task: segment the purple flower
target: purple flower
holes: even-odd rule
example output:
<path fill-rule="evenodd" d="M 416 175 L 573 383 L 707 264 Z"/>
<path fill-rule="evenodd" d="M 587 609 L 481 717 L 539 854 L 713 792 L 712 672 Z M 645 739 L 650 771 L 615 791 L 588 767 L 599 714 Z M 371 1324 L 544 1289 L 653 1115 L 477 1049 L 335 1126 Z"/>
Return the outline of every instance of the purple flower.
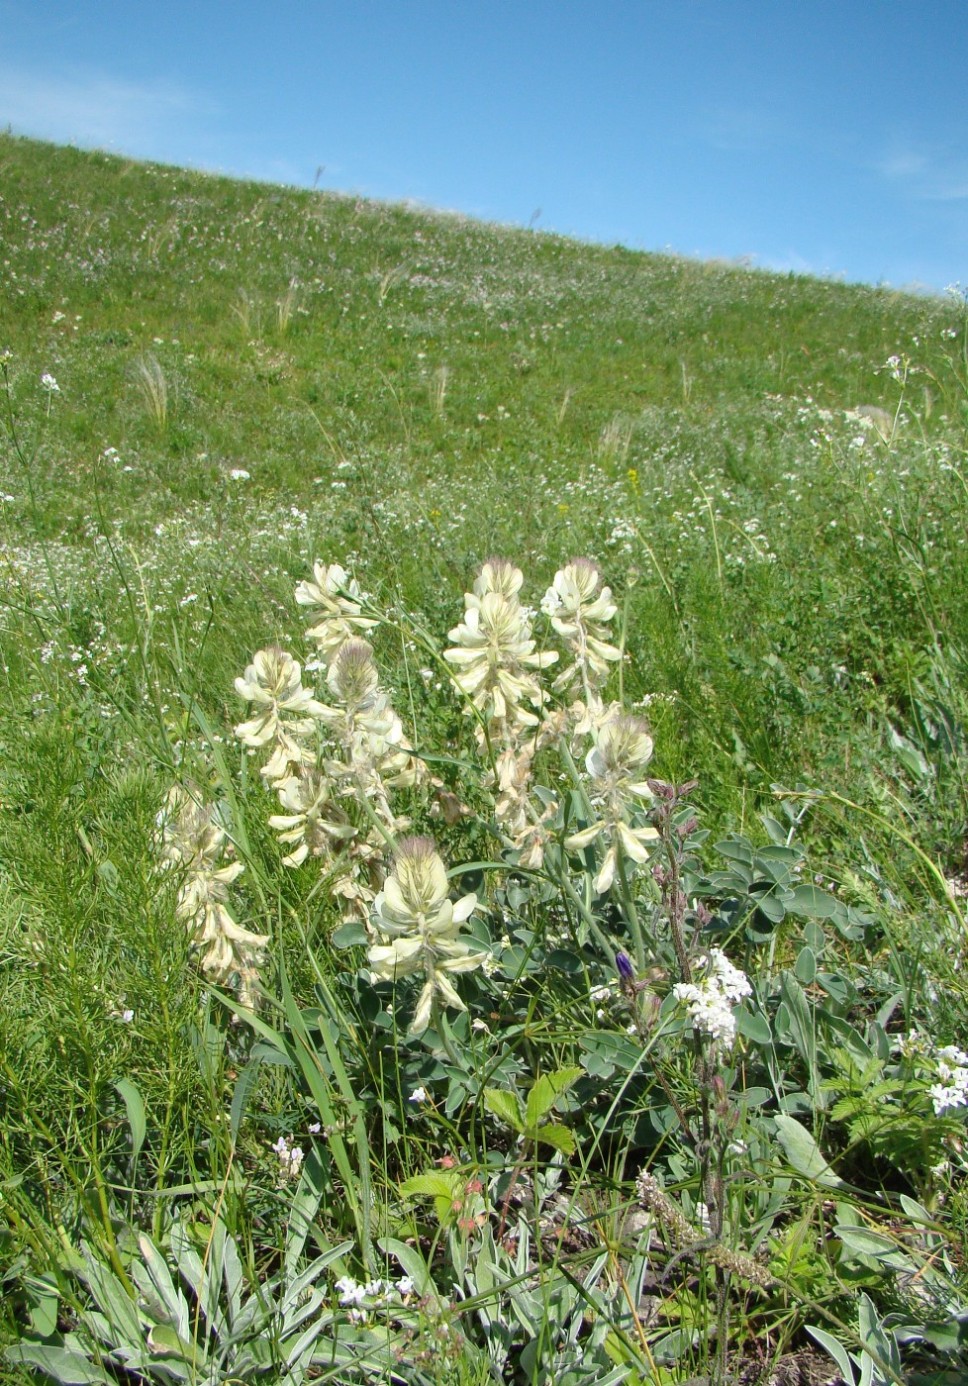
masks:
<path fill-rule="evenodd" d="M 634 970 L 630 959 L 626 953 L 621 951 L 616 954 L 615 962 L 617 970 L 622 981 L 627 983 L 634 981 Z"/>

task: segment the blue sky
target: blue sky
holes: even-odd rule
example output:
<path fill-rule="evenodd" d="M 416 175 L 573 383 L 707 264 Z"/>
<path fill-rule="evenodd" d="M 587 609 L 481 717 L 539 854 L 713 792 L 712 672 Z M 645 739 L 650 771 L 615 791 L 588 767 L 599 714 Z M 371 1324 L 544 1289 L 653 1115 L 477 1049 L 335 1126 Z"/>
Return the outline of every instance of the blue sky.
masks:
<path fill-rule="evenodd" d="M 324 188 L 433 206 L 600 241 L 864 281 L 940 289 L 968 279 L 968 9 L 966 0 L 436 0 L 162 0 L 0 0 L 0 125 L 52 140 L 243 176 Z"/>

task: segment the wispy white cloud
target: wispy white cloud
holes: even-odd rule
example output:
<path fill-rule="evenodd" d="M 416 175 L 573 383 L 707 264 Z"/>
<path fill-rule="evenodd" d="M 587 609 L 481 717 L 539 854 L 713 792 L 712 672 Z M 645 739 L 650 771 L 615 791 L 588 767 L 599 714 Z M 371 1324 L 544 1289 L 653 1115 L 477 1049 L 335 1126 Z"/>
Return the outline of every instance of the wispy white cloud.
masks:
<path fill-rule="evenodd" d="M 961 152 L 938 146 L 920 145 L 910 142 L 897 142 L 889 148 L 876 165 L 877 171 L 887 180 L 902 187 L 912 196 L 921 200 L 940 201 L 952 201 L 968 199 L 968 160 Z"/>
<path fill-rule="evenodd" d="M 770 148 L 787 136 L 775 114 L 761 107 L 749 106 L 721 106 L 705 113 L 700 122 L 700 132 L 705 141 L 714 148 L 722 152 L 743 154 L 760 153 Z"/>
<path fill-rule="evenodd" d="M 166 139 L 213 109 L 211 102 L 177 83 L 163 80 L 129 81 L 98 72 L 73 70 L 54 75 L 27 72 L 0 64 L 0 124 L 23 134 L 82 145 L 121 149 L 136 154 L 163 155 Z"/>

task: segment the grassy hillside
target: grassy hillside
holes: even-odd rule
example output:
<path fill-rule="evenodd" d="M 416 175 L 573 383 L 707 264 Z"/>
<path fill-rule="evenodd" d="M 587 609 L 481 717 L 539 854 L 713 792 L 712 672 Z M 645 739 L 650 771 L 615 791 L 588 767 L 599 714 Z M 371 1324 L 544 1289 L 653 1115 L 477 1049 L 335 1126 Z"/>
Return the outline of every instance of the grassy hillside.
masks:
<path fill-rule="evenodd" d="M 360 199 L 249 184 L 0 136 L 3 422 L 0 432 L 0 555 L 4 569 L 0 791 L 0 1261 L 12 1266 L 0 1332 L 57 1377 L 100 1285 L 76 1280 L 67 1246 L 86 1241 L 128 1295 L 140 1229 L 168 1253 L 182 1235 L 211 1251 L 219 1226 L 239 1245 L 246 1285 L 278 1271 L 297 1205 L 317 1222 L 290 1259 L 316 1254 L 333 1380 L 384 1380 L 391 1359 L 407 1381 L 723 1381 L 765 1341 L 768 1360 L 805 1349 L 810 1323 L 897 1380 L 899 1343 L 928 1381 L 957 1364 L 962 1289 L 964 1059 L 937 1055 L 968 1035 L 963 972 L 966 827 L 968 313 L 963 303 L 599 247 Z M 335 776 L 325 726 L 318 754 L 362 891 L 354 916 L 333 854 L 289 870 L 268 819 L 280 806 L 258 773 L 263 751 L 232 731 L 248 715 L 235 683 L 259 648 L 291 649 L 322 704 L 333 702 L 333 650 L 314 649 L 292 591 L 318 564 L 341 564 L 367 597 L 340 595 L 376 650 L 382 683 L 432 784 L 393 790 L 396 815 L 376 823 L 389 760 Z M 595 558 L 613 595 L 607 642 L 623 649 L 540 703 L 535 661 L 513 655 L 510 721 L 459 678 L 461 598 L 495 554 L 523 570 L 518 633 L 570 658 L 545 590 L 576 555 Z M 410 1035 L 411 982 L 379 974 L 380 889 L 405 812 L 415 832 L 434 834 L 463 894 L 479 896 L 471 935 L 492 961 L 459 984 L 464 1013 L 435 995 L 431 1027 Z M 197 929 L 175 887 L 200 866 L 156 819 L 173 783 L 214 808 L 213 833 L 247 871 L 230 893 L 238 922 L 265 938 L 260 1019 L 235 1023 L 239 967 L 200 974 Z M 734 1049 L 682 1018 L 673 985 L 693 986 L 716 945 L 753 979 Z M 602 790 L 602 718 L 611 699 L 649 720 L 654 787 L 630 798 L 630 765 Z M 332 1280 L 413 1277 L 396 1308 L 353 1321 Z M 656 1171 L 695 1231 L 713 1204 L 711 1253 L 692 1251 L 634 1179 Z M 273 1142 L 302 1139 L 317 1121 L 332 1138 L 292 1171 Z M 514 699 L 543 717 L 562 702 L 533 765 Z M 523 776 L 517 828 L 494 766 L 503 746 Z M 759 1291 L 719 1254 L 727 1246 L 767 1268 Z M 520 833 L 547 811 L 544 859 L 530 862 Z M 278 1315 L 269 1356 L 232 1370 L 280 1374 Z M 626 1225 L 636 1198 L 653 1231 L 636 1244 Z M 435 1360 L 426 1347 L 445 1324 L 459 1346 Z M 517 1279 L 529 1307 L 511 1312 L 501 1278 Z M 513 1106 L 552 1074 L 545 1105 Z M 929 1310 L 907 1293 L 905 1276 L 930 1286 Z M 580 1338 L 590 1355 L 587 1379 L 566 1344 Z M 471 1268 L 486 1251 L 496 1270 L 486 1284 Z M 940 1107 L 931 1080 L 961 1095 Z M 535 1136 L 545 1118 L 569 1136 Z"/>

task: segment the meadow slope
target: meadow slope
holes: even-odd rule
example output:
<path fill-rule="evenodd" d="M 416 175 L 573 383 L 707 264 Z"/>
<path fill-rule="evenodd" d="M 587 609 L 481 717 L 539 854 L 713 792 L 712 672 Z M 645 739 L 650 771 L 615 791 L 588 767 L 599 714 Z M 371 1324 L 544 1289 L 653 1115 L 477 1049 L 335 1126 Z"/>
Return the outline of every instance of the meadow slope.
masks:
<path fill-rule="evenodd" d="M 922 1381 L 958 1370 L 963 1317 L 964 893 L 968 878 L 968 309 L 958 294 L 939 299 L 584 244 L 410 207 L 260 185 L 0 136 L 0 1259 L 9 1269 L 0 1341 L 33 1344 L 28 1373 L 61 1371 L 96 1286 L 78 1280 L 66 1246 L 86 1241 L 127 1296 L 136 1251 L 133 1228 L 171 1247 L 208 1226 L 236 1239 L 247 1286 L 286 1262 L 290 1201 L 311 1199 L 319 1275 L 343 1274 L 329 1303 L 330 1369 L 308 1344 L 304 1379 L 377 1380 L 393 1360 L 407 1381 L 585 1381 L 566 1344 L 585 1343 L 593 1381 L 726 1380 L 765 1343 L 764 1371 L 822 1321 L 861 1365 L 899 1380 L 898 1351 Z M 349 626 L 373 642 L 408 744 L 435 782 L 401 790 L 415 832 L 431 833 L 475 894 L 474 945 L 490 951 L 446 1020 L 447 986 L 434 993 L 432 1026 L 380 1045 L 388 990 L 408 974 L 380 974 L 379 845 L 356 923 L 312 858 L 299 871 L 282 866 L 257 745 L 233 733 L 246 712 L 236 684 L 256 650 L 281 645 L 301 661 L 317 697 L 334 698 L 332 651 L 311 656 L 294 590 L 316 563 L 341 565 L 366 595 Z M 523 571 L 520 606 L 506 590 L 521 642 L 570 640 L 545 592 L 574 557 L 599 563 L 615 612 L 601 617 L 623 656 L 587 666 L 582 700 L 600 692 L 642 718 L 618 799 L 599 789 L 602 729 L 590 712 L 545 778 L 549 855 L 533 867 L 484 764 L 504 737 L 523 756 L 514 703 L 539 666 L 517 651 L 509 721 L 443 658 L 481 565 L 496 555 Z M 212 820 L 246 870 L 233 909 L 260 936 L 263 1029 L 254 1035 L 230 1015 L 239 971 L 223 967 L 214 996 L 161 856 L 185 866 L 158 816 L 173 783 L 220 805 Z M 711 1259 L 670 1273 L 676 1252 L 622 1248 L 631 1187 L 642 1170 L 659 1170 L 695 1229 L 719 1184 Z M 674 984 L 712 965 L 712 945 L 726 947 L 752 978 L 742 1062 L 676 1017 Z M 393 1292 L 400 1312 L 345 1314 L 347 1289 L 400 1270 L 424 1285 Z M 633 763 L 660 785 L 691 781 L 696 817 L 628 796 Z M 317 1151 L 300 1178 L 286 1159 L 314 1122 L 352 1135 L 328 1163 Z M 547 1243 L 547 1209 L 564 1189 L 592 1241 Z M 285 1380 L 276 1348 L 242 1367 L 228 1354 L 183 1380 L 219 1380 L 228 1366 Z M 736 1298 L 737 1271 L 716 1248 L 760 1256 L 767 1287 Z M 382 790 L 341 811 L 346 840 L 363 843 Z M 704 1138 L 670 1135 L 683 1102 L 703 1110 Z M 467 1237 L 481 1236 L 497 1270 L 474 1281 Z M 673 865 L 637 858 L 654 825 Z M 431 1171 L 447 1160 L 471 1171 L 458 1192 Z M 426 1347 L 446 1322 L 459 1344 L 439 1359 Z M 657 1051 L 646 1084 L 627 1032 Z M 931 1282 L 927 1310 L 906 1292 L 904 1276 Z M 531 1297 L 507 1312 L 502 1276 Z M 925 1268 L 941 1262 L 952 1291 L 947 1301 Z M 579 1299 L 556 1320 L 547 1293 Z M 328 1055 L 315 1070 L 299 1066 L 308 1047 Z M 545 1118 L 565 1121 L 567 1136 L 544 1137 Z M 614 829 L 615 877 L 600 851 Z"/>

